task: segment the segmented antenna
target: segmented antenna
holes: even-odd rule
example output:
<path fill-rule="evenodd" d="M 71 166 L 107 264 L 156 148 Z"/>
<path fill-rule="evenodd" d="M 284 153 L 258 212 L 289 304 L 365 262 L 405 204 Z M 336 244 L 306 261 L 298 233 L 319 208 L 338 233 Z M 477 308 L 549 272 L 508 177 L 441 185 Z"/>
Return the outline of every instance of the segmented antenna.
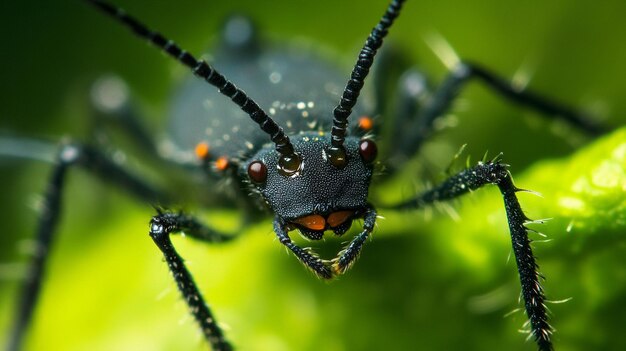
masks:
<path fill-rule="evenodd" d="M 297 172 L 301 164 L 300 158 L 295 152 L 293 146 L 281 127 L 276 124 L 258 104 L 211 66 L 202 60 L 198 61 L 194 56 L 183 50 L 176 44 L 159 33 L 148 28 L 133 17 L 129 15 L 122 9 L 100 0 L 85 0 L 133 31 L 137 36 L 150 42 L 192 70 L 195 75 L 205 80 L 210 84 L 218 88 L 219 92 L 227 96 L 245 112 L 249 115 L 251 119 L 259 125 L 263 131 L 269 135 L 277 150 L 282 156 L 279 162 L 280 168 L 286 176 Z"/>
<path fill-rule="evenodd" d="M 392 0 L 385 13 L 375 28 L 373 29 L 359 55 L 358 60 L 354 67 L 349 80 L 343 92 L 341 100 L 339 104 L 333 111 L 334 116 L 331 134 L 331 147 L 327 152 L 332 164 L 340 168 L 346 165 L 346 155 L 343 146 L 348 122 L 347 121 L 356 103 L 366 77 L 372 64 L 377 51 L 382 44 L 383 40 L 396 17 L 399 15 L 402 5 L 405 0 Z"/>

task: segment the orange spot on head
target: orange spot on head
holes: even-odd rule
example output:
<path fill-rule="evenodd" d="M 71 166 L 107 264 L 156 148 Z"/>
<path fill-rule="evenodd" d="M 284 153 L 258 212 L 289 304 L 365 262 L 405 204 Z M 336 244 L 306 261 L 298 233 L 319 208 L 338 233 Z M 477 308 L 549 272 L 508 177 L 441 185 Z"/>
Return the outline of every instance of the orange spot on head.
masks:
<path fill-rule="evenodd" d="M 311 215 L 303 217 L 294 220 L 293 222 L 309 229 L 319 231 L 325 229 L 326 223 L 325 219 L 320 215 Z"/>
<path fill-rule="evenodd" d="M 203 160 L 208 158 L 210 149 L 208 143 L 204 142 L 201 142 L 196 145 L 195 149 L 195 153 L 198 158 Z"/>
<path fill-rule="evenodd" d="M 224 156 L 220 156 L 215 162 L 215 166 L 219 171 L 223 171 L 227 169 L 229 165 L 229 160 Z"/>
<path fill-rule="evenodd" d="M 358 126 L 363 130 L 368 131 L 372 129 L 374 125 L 373 119 L 367 116 L 361 116 L 358 121 Z"/>

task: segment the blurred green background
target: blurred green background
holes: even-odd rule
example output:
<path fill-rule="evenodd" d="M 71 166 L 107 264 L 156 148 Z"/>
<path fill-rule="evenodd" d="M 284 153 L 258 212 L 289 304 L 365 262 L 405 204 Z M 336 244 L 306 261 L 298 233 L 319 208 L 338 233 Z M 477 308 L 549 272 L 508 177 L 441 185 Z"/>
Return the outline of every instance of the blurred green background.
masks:
<path fill-rule="evenodd" d="M 382 212 L 376 233 L 352 271 L 330 284 L 315 279 L 274 239 L 270 219 L 246 230 L 236 243 L 214 247 L 179 237 L 175 241 L 231 340 L 242 350 L 375 350 L 379 349 L 470 350 L 533 350 L 535 345 L 518 332 L 527 318 L 518 309 L 519 285 L 499 193 L 493 189 L 478 192 L 449 208 L 411 213 Z M 468 143 L 467 153 L 476 161 L 488 149 L 492 155 L 502 151 L 519 187 L 540 191 L 544 198 L 521 193 L 522 204 L 531 218 L 555 218 L 546 224 L 533 226 L 552 241 L 535 245 L 549 299 L 564 302 L 550 305 L 557 350 L 618 350 L 626 348 L 626 278 L 625 253 L 626 137 L 623 130 L 595 143 L 557 123 L 546 123 L 534 113 L 507 104 L 479 84 L 470 85 L 453 111 L 459 126 L 440 132 L 399 176 L 373 190 L 372 197 L 388 200 L 408 197 L 426 181 L 437 181 L 460 145 Z M 198 350 L 206 348 L 147 232 L 147 223 L 153 212 L 151 205 L 139 203 L 79 170 L 70 175 L 59 238 L 55 244 L 44 292 L 28 342 L 29 350 Z M 387 40 L 401 49 L 438 83 L 447 71 L 424 40 L 431 33 L 440 33 L 463 57 L 480 63 L 509 78 L 521 70 L 531 76 L 530 88 L 593 112 L 612 126 L 623 126 L 626 48 L 624 44 L 626 3 L 620 0 L 598 2 L 562 1 L 409 1 Z M 53 2 L 5 2 L 0 3 L 0 31 L 3 35 L 0 57 L 0 129 L 21 135 L 57 138 L 70 135 L 85 141 L 90 124 L 87 101 L 88 85 L 105 73 L 116 73 L 126 80 L 154 135 L 162 135 L 167 99 L 184 70 L 79 1 Z M 361 43 L 386 6 L 386 1 L 237 1 L 178 1 L 120 1 L 116 2 L 193 53 L 201 53 L 213 39 L 222 18 L 235 11 L 249 13 L 272 39 L 308 38 L 338 52 L 347 75 Z M 1 208 L 0 235 L 0 343 L 6 336 L 23 263 L 25 239 L 32 236 L 36 214 L 32 208 L 46 181 L 49 165 L 0 159 Z M 219 225 L 229 226 L 237 212 L 205 211 L 187 205 Z M 130 166 L 138 168 L 140 155 L 130 155 Z M 327 244 L 336 248 L 339 242 L 331 240 Z"/>

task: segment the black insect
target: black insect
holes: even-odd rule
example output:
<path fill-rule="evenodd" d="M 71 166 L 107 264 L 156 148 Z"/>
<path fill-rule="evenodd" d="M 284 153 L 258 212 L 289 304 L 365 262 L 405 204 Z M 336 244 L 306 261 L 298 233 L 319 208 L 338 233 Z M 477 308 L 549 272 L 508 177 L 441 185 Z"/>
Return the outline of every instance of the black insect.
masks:
<path fill-rule="evenodd" d="M 213 55 L 215 66 L 225 67 L 223 73 L 185 51 L 157 32 L 151 30 L 119 8 L 102 1 L 86 0 L 91 4 L 187 67 L 198 77 L 181 88 L 172 108 L 171 143 L 160 155 L 167 167 L 202 169 L 211 177 L 232 179 L 232 190 L 238 199 L 245 199 L 250 193 L 274 213 L 274 230 L 280 241 L 309 269 L 322 278 L 330 279 L 345 272 L 352 266 L 375 227 L 378 210 L 368 200 L 369 187 L 377 166 L 384 163 L 386 173 L 391 174 L 416 153 L 433 130 L 436 121 L 448 108 L 463 84 L 472 79 L 478 79 L 506 98 L 568 122 L 592 134 L 600 134 L 604 129 L 575 111 L 530 92 L 517 90 L 506 81 L 477 65 L 466 62 L 460 63 L 435 92 L 409 88 L 422 85 L 419 74 L 406 74 L 406 91 L 397 92 L 396 116 L 380 118 L 383 124 L 368 116 L 377 116 L 383 111 L 386 73 L 395 63 L 392 55 L 374 67 L 374 60 L 404 1 L 393 0 L 362 48 L 347 84 L 333 66 L 303 53 L 260 45 L 250 22 L 235 16 L 226 25 L 221 46 Z M 522 289 L 522 295 L 532 334 L 540 350 L 552 350 L 551 329 L 547 318 L 544 295 L 525 224 L 528 220 L 517 201 L 516 188 L 505 165 L 496 159 L 477 164 L 454 175 L 435 187 L 399 204 L 384 206 L 393 209 L 418 209 L 436 202 L 450 200 L 489 184 L 495 184 L 502 193 Z M 145 200 L 167 203 L 169 198 L 125 170 L 105 153 L 90 145 L 67 143 L 61 145 L 45 196 L 45 212 L 40 216 L 37 240 L 41 248 L 33 260 L 30 278 L 25 284 L 8 350 L 19 349 L 35 306 L 50 243 L 53 238 L 61 206 L 60 199 L 67 170 L 74 166 L 88 168 Z M 206 242 L 224 242 L 234 238 L 203 224 L 186 213 L 160 209 L 150 222 L 150 235 L 163 254 L 176 283 L 208 343 L 216 350 L 231 350 L 231 346 L 170 240 L 170 234 L 181 233 Z M 327 231 L 342 236 L 356 220 L 363 220 L 362 230 L 331 260 L 322 259 L 314 251 L 295 245 L 289 234 L 296 229 L 309 240 L 320 240 Z M 396 137 L 378 162 L 375 139 L 385 127 Z M 147 149 L 155 149 L 154 143 L 130 115 L 127 127 Z M 372 97 L 359 99 L 370 69 L 375 70 Z M 249 89 L 251 96 L 263 88 L 261 99 L 255 101 L 230 81 Z M 208 82 L 231 100 L 213 96 Z M 244 200 L 242 209 L 253 214 L 257 207 Z"/>

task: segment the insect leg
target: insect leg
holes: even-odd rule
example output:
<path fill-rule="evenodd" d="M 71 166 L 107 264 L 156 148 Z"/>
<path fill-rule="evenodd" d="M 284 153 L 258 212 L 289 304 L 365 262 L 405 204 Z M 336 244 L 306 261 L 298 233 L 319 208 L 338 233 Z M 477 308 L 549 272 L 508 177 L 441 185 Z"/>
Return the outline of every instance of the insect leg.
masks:
<path fill-rule="evenodd" d="M 132 102 L 132 97 L 122 79 L 115 76 L 103 76 L 92 84 L 90 97 L 93 114 L 93 125 L 91 131 L 95 139 L 102 142 L 104 148 L 109 147 L 107 131 L 113 129 L 121 134 L 135 146 L 143 152 L 143 157 L 149 158 L 175 168 L 190 169 L 194 170 L 198 168 L 197 158 L 180 157 L 181 152 L 176 152 L 174 148 L 170 146 L 165 147 L 156 141 L 144 123 L 145 119 Z"/>
<path fill-rule="evenodd" d="M 202 224 L 194 218 L 182 213 L 159 212 L 159 214 L 153 217 L 150 223 L 150 235 L 163 254 L 176 283 L 191 312 L 201 328 L 203 335 L 214 351 L 223 351 L 232 350 L 232 346 L 225 338 L 212 313 L 201 294 L 191 274 L 187 269 L 183 260 L 175 249 L 170 239 L 170 234 L 182 232 L 195 238 L 208 242 L 222 242 L 230 240 L 233 236 L 222 234 Z"/>
<path fill-rule="evenodd" d="M 20 300 L 16 308 L 15 321 L 8 342 L 7 351 L 20 350 L 40 292 L 48 256 L 57 227 L 62 208 L 62 194 L 68 169 L 73 166 L 78 166 L 89 170 L 107 180 L 124 188 L 129 192 L 138 197 L 149 201 L 166 200 L 166 196 L 160 193 L 135 176 L 126 171 L 95 148 L 74 143 L 63 143 L 53 161 L 55 165 L 50 176 L 44 196 L 41 213 L 38 220 L 36 236 L 36 250 L 28 268 L 26 278 L 21 289 Z M 36 150 L 48 150 L 53 147 L 45 142 L 22 138 L 4 138 L 0 138 L 0 144 L 12 145 L 10 149 L 3 150 L 2 155 L 23 158 L 35 158 L 32 152 Z M 44 156 L 39 160 L 46 160 Z"/>
<path fill-rule="evenodd" d="M 489 184 L 497 185 L 503 196 L 512 242 L 513 249 L 519 274 L 526 313 L 530 321 L 531 331 L 541 351 L 547 351 L 552 350 L 551 335 L 552 329 L 548 323 L 548 319 L 544 303 L 545 299 L 544 292 L 539 280 L 540 275 L 537 270 L 538 266 L 536 262 L 530 245 L 531 241 L 528 237 L 528 230 L 525 225 L 528 219 L 522 210 L 515 193 L 521 190 L 516 188 L 505 165 L 498 161 L 492 162 L 480 163 L 476 166 L 465 170 L 449 178 L 439 185 L 419 195 L 412 199 L 396 205 L 392 208 L 419 208 L 440 201 L 446 201 L 460 196 Z"/>
<path fill-rule="evenodd" d="M 392 46 L 385 46 L 380 49 L 372 71 L 372 84 L 375 106 L 374 105 L 375 116 L 395 116 L 392 121 L 393 131 L 386 130 L 385 128 L 381 128 L 383 124 L 386 126 L 390 123 L 387 118 L 384 123 L 374 123 L 373 128 L 371 131 L 374 135 L 381 135 L 381 133 L 385 133 L 383 137 L 379 138 L 379 143 L 383 141 L 387 135 L 399 135 L 393 133 L 405 123 L 403 120 L 407 118 L 412 119 L 417 113 L 417 109 L 414 107 L 420 99 L 420 96 L 415 96 L 414 91 L 403 86 L 404 79 L 400 78 L 410 70 L 411 64 L 406 54 L 402 51 Z M 396 92 L 391 95 L 390 92 Z"/>
<path fill-rule="evenodd" d="M 322 278 L 329 279 L 333 277 L 332 272 L 322 259 L 312 253 L 308 250 L 297 245 L 292 241 L 288 234 L 286 223 L 281 219 L 277 217 L 274 221 L 274 230 L 280 241 L 284 245 L 293 252 L 296 256 L 305 266 L 313 271 L 317 275 Z"/>
<path fill-rule="evenodd" d="M 495 92 L 512 102 L 528 107 L 546 115 L 546 117 L 563 120 L 577 128 L 591 135 L 601 135 L 610 129 L 600 124 L 592 118 L 563 104 L 547 98 L 532 91 L 519 89 L 510 82 L 480 66 L 469 62 L 462 62 L 449 74 L 440 86 L 427 100 L 421 107 L 416 117 L 403 126 L 403 130 L 408 132 L 402 133 L 396 146 L 396 152 L 390 166 L 401 164 L 402 160 L 409 158 L 417 152 L 425 140 L 432 134 L 435 121 L 447 111 L 460 91 L 466 84 L 474 79 L 482 82 Z"/>
<path fill-rule="evenodd" d="M 335 259 L 332 260 L 332 269 L 334 274 L 341 274 L 348 270 L 355 261 L 361 250 L 363 245 L 373 230 L 375 225 L 377 213 L 375 209 L 371 206 L 369 206 L 366 211 L 364 217 L 363 231 L 352 240 L 349 245 L 340 252 Z"/>
<path fill-rule="evenodd" d="M 124 133 L 135 145 L 139 146 L 146 155 L 158 155 L 157 147 L 151 135 L 148 131 L 143 123 L 135 106 L 133 106 L 128 88 L 123 80 L 119 77 L 110 75 L 99 78 L 92 84 L 90 92 L 90 101 L 95 116 L 94 121 L 93 132 L 97 133 L 102 130 L 101 125 L 105 125 L 111 127 L 115 127 Z"/>

